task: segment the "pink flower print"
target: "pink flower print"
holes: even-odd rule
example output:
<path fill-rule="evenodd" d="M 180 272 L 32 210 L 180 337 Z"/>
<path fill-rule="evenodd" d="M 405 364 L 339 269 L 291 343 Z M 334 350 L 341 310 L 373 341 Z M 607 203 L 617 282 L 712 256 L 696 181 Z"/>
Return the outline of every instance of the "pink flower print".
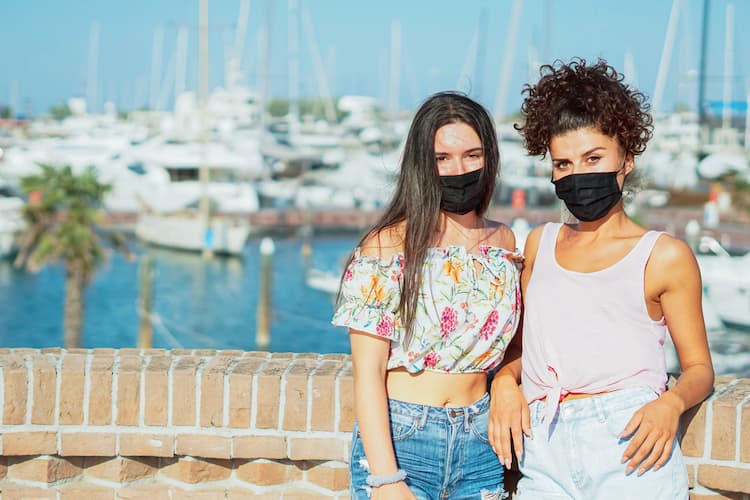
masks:
<path fill-rule="evenodd" d="M 390 279 L 395 282 L 399 281 L 402 275 L 402 273 L 401 269 L 393 269 L 391 273 Z"/>
<path fill-rule="evenodd" d="M 347 268 L 344 274 L 344 281 L 350 281 L 353 277 L 353 271 L 349 268 Z"/>
<path fill-rule="evenodd" d="M 376 328 L 376 334 L 380 336 L 389 338 L 393 336 L 394 330 L 394 324 L 392 319 L 387 315 L 383 315 L 380 320 Z"/>
<path fill-rule="evenodd" d="M 490 248 L 491 247 L 483 245 L 479 247 L 479 251 L 480 255 L 484 256 L 488 256 Z"/>
<path fill-rule="evenodd" d="M 460 305 L 461 309 L 465 311 L 468 311 L 468 303 L 466 302 L 462 302 Z"/>
<path fill-rule="evenodd" d="M 457 313 L 454 309 L 450 307 L 446 307 L 443 311 L 440 318 L 441 324 L 441 334 L 443 338 L 447 337 L 451 332 L 455 331 L 458 322 L 458 318 Z"/>
<path fill-rule="evenodd" d="M 441 359 L 440 355 L 435 352 L 430 352 L 424 357 L 425 367 L 430 368 L 434 368 L 440 360 Z"/>
<path fill-rule="evenodd" d="M 409 351 L 407 355 L 407 358 L 409 363 L 412 363 L 421 355 L 417 352 Z"/>
<path fill-rule="evenodd" d="M 494 332 L 497 327 L 499 314 L 497 310 L 493 310 L 485 322 L 481 329 L 479 333 L 479 338 L 482 340 L 488 340 L 489 338 Z"/>

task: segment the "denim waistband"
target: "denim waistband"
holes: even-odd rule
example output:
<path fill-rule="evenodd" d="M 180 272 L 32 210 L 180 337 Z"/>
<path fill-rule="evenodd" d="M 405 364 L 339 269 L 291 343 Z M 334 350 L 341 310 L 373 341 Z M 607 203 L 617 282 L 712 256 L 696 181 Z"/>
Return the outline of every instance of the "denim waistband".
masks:
<path fill-rule="evenodd" d="M 659 397 L 653 390 L 643 387 L 634 387 L 610 392 L 586 398 L 570 400 L 560 403 L 557 418 L 561 421 L 571 421 L 595 417 L 602 418 L 608 414 L 617 411 L 636 406 L 641 406 Z M 543 418 L 547 401 L 536 401 L 530 405 L 530 415 L 532 425 L 539 423 Z"/>
<path fill-rule="evenodd" d="M 485 392 L 484 396 L 470 405 L 462 407 L 439 407 L 407 402 L 393 399 L 388 399 L 390 413 L 413 417 L 415 417 L 423 421 L 458 422 L 462 422 L 468 417 L 485 413 L 489 410 L 489 394 Z"/>

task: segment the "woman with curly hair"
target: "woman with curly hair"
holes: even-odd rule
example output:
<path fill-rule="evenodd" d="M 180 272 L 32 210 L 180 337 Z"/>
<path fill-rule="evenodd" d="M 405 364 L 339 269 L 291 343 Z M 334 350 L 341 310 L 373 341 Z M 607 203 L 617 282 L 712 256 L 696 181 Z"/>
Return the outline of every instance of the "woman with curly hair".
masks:
<path fill-rule="evenodd" d="M 522 474 L 516 499 L 688 499 L 686 468 L 676 438 L 681 414 L 710 394 L 714 375 L 702 316 L 700 275 L 694 255 L 686 244 L 664 233 L 646 230 L 631 220 L 623 210 L 622 187 L 652 134 L 652 122 L 644 95 L 623 83 L 623 76 L 601 59 L 593 65 L 576 58 L 569 63 L 542 66 L 540 81 L 524 88 L 523 125 L 517 125 L 530 155 L 551 156 L 554 190 L 578 222 L 568 224 L 550 223 L 535 228 L 527 238 L 522 283 L 524 305 L 522 360 L 512 362 L 493 380 L 489 440 L 507 464 L 511 456 L 511 436 Z M 667 379 L 663 346 L 666 334 L 670 333 L 683 371 L 673 387 L 665 391 Z"/>
<path fill-rule="evenodd" d="M 499 151 L 493 123 L 484 107 L 460 93 L 444 92 L 429 97 L 416 113 L 407 136 L 396 193 L 381 219 L 356 248 L 344 273 L 333 324 L 349 327 L 354 379 L 355 424 L 350 462 L 351 498 L 356 499 L 501 499 L 504 495 L 503 475 L 498 473 L 497 458 L 488 442 L 488 416 L 487 373 L 499 366 L 520 318 L 520 272 L 514 256 L 515 238 L 507 225 L 484 218 L 494 190 L 499 164 Z"/>

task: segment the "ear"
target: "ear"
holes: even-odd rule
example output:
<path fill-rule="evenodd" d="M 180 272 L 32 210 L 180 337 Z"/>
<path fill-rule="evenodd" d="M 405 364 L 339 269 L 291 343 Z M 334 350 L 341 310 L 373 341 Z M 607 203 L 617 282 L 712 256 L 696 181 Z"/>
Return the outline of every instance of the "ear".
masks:
<path fill-rule="evenodd" d="M 628 175 L 634 170 L 635 166 L 634 159 L 634 155 L 630 153 L 627 153 L 625 159 L 625 166 L 624 175 L 626 176 Z"/>

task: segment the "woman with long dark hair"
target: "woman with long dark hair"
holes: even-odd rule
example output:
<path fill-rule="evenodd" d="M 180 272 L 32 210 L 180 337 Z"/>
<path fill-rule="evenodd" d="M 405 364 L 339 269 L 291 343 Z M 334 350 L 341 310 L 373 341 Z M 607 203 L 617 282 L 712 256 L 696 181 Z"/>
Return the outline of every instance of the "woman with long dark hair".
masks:
<path fill-rule="evenodd" d="M 519 270 L 513 252 L 516 240 L 508 226 L 483 218 L 493 196 L 499 165 L 499 152 L 493 121 L 482 106 L 460 93 L 444 92 L 431 96 L 417 111 L 407 137 L 395 196 L 379 222 L 358 244 L 345 269 L 333 324 L 349 327 L 354 375 L 356 424 L 353 434 L 351 462 L 351 498 L 389 499 L 504 498 L 503 472 L 488 441 L 488 416 L 487 374 L 498 366 L 513 335 L 520 316 Z"/>

